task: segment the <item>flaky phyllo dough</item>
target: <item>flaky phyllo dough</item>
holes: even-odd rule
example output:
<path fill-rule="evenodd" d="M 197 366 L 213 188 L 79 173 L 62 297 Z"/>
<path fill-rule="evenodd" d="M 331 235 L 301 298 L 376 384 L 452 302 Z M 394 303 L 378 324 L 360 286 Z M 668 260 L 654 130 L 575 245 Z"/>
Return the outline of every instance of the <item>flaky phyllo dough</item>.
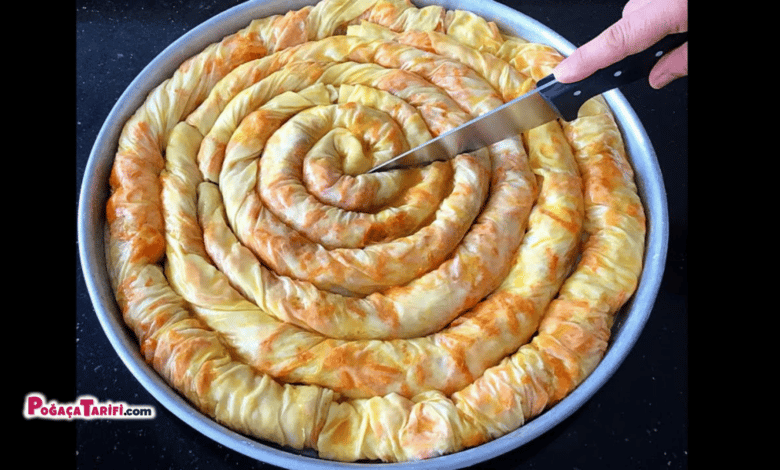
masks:
<path fill-rule="evenodd" d="M 256 21 L 184 62 L 170 79 L 155 88 L 122 130 L 110 183 L 113 192 L 107 206 L 109 263 L 118 303 L 148 362 L 199 410 L 236 431 L 283 446 L 314 449 L 323 459 L 399 461 L 428 458 L 478 445 L 516 429 L 569 394 L 596 367 L 608 343 L 613 316 L 635 290 L 641 266 L 645 231 L 644 213 L 616 123 L 602 98 L 590 99 L 574 122 L 555 122 L 447 162 L 369 175 L 367 169 L 532 89 L 562 58 L 554 49 L 500 33 L 496 25 L 466 11 L 448 11 L 436 6 L 419 8 L 401 0 L 326 0 L 313 6 Z"/>

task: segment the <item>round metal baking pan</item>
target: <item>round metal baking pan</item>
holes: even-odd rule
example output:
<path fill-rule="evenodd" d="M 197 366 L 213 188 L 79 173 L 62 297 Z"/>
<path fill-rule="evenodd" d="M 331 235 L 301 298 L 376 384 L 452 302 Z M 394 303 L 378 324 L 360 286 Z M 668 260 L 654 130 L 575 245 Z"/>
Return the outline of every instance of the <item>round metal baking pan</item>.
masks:
<path fill-rule="evenodd" d="M 229 430 L 202 414 L 176 392 L 143 360 L 135 338 L 124 324 L 108 280 L 103 241 L 109 176 L 119 135 L 124 123 L 141 104 L 152 89 L 171 75 L 178 65 L 210 44 L 246 26 L 252 19 L 303 7 L 315 0 L 269 0 L 245 2 L 216 16 L 187 33 L 163 51 L 135 78 L 116 103 L 99 132 L 89 157 L 82 183 L 78 213 L 78 245 L 87 287 L 100 323 L 113 347 L 129 370 L 160 404 L 201 433 L 227 447 L 257 460 L 285 468 L 336 469 L 354 468 L 433 469 L 439 470 L 461 468 L 485 461 L 524 445 L 554 427 L 581 407 L 615 372 L 636 342 L 651 312 L 662 278 L 668 243 L 668 220 L 666 195 L 660 170 L 652 144 L 633 110 L 620 92 L 615 90 L 604 95 L 614 113 L 623 134 L 630 160 L 634 168 L 641 199 L 645 205 L 648 225 L 644 267 L 637 290 L 618 316 L 607 353 L 593 373 L 567 397 L 553 407 L 509 434 L 477 447 L 424 461 L 400 463 L 340 463 L 320 459 L 312 452 L 292 450 L 255 440 Z M 414 1 L 418 5 L 438 4 L 450 9 L 467 9 L 496 22 L 501 29 L 532 41 L 549 44 L 567 56 L 575 47 L 557 33 L 513 9 L 489 0 L 468 3 L 456 0 Z"/>

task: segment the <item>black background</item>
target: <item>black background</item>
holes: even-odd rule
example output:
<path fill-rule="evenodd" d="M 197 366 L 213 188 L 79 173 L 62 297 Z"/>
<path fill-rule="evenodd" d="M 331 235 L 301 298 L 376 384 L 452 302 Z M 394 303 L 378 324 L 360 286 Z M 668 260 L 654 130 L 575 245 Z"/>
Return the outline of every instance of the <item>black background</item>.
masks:
<path fill-rule="evenodd" d="M 478 469 L 682 469 L 688 467 L 688 314 L 687 297 L 688 165 L 688 77 L 657 91 L 641 82 L 622 89 L 643 124 L 657 153 L 668 196 L 670 223 L 669 251 L 664 279 L 653 311 L 639 341 L 613 377 L 585 405 L 552 430 L 519 449 L 478 465 Z M 76 255 L 76 300 L 74 317 L 59 320 L 74 336 L 59 336 L 53 366 L 60 372 L 57 381 L 42 373 L 25 379 L 24 392 L 40 392 L 52 400 L 68 402 L 86 394 L 101 400 L 155 406 L 158 416 L 152 421 L 97 420 L 71 423 L 36 420 L 25 422 L 24 430 L 36 436 L 56 436 L 56 444 L 38 448 L 41 454 L 62 451 L 60 465 L 71 463 L 79 468 L 158 468 L 167 469 L 276 468 L 256 461 L 208 439 L 160 406 L 127 370 L 104 335 L 88 297 Z M 119 1 L 75 1 L 75 92 L 76 168 L 75 202 L 90 150 L 107 115 L 131 80 L 162 50 L 192 28 L 241 1 Z M 552 28 L 577 46 L 585 42 L 619 18 L 624 1 L 503 0 L 508 5 Z M 74 220 L 78 208 L 72 206 Z"/>

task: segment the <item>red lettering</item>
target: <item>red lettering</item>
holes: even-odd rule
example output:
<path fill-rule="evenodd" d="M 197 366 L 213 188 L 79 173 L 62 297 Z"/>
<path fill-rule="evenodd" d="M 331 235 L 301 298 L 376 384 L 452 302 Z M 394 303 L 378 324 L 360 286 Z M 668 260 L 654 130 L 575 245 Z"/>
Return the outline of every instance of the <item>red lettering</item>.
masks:
<path fill-rule="evenodd" d="M 28 414 L 32 416 L 36 413 L 34 412 L 43 405 L 43 399 L 38 396 L 28 396 Z"/>
<path fill-rule="evenodd" d="M 90 407 L 94 401 L 93 399 L 81 399 L 79 402 L 82 407 L 83 407 L 84 411 L 84 416 L 90 416 Z"/>

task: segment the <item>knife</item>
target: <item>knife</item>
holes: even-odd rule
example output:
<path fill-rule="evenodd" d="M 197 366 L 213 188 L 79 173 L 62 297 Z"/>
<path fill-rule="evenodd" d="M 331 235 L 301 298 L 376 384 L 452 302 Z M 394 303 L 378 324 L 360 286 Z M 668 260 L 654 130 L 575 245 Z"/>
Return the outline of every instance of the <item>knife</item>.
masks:
<path fill-rule="evenodd" d="M 596 72 L 583 80 L 572 83 L 557 82 L 552 74 L 539 80 L 533 90 L 498 107 L 456 128 L 439 135 L 423 144 L 374 167 L 368 173 L 423 165 L 431 162 L 450 159 L 459 154 L 476 150 L 559 118 L 569 121 L 575 120 L 582 104 L 592 97 L 649 76 L 651 69 L 663 55 L 681 45 L 687 41 L 687 32 L 667 35 L 651 47 Z"/>

